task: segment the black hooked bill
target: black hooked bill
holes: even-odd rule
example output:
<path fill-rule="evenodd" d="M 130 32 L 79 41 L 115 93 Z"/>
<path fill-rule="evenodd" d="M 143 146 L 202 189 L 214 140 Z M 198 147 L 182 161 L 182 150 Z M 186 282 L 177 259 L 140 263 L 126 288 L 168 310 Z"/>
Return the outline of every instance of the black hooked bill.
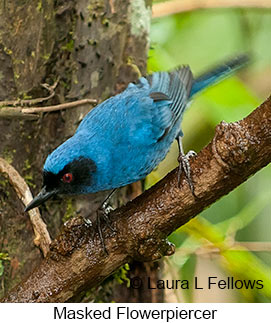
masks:
<path fill-rule="evenodd" d="M 57 193 L 55 192 L 57 191 L 46 191 L 46 187 L 43 187 L 37 196 L 28 204 L 24 210 L 26 212 L 38 206 L 49 199 L 50 198 Z"/>

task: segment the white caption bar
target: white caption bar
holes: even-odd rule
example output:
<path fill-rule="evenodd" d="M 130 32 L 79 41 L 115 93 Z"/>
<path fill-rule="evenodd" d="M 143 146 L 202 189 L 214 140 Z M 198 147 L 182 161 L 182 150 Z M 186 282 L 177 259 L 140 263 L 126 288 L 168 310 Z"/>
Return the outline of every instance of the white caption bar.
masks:
<path fill-rule="evenodd" d="M 135 320 L 143 322 L 161 322 L 165 323 L 180 322 L 214 322 L 225 323 L 234 322 L 240 322 L 253 323 L 258 322 L 265 323 L 270 322 L 270 304 L 235 304 L 229 303 L 225 304 L 219 303 L 209 304 L 168 303 L 126 304 L 107 303 L 101 304 L 92 303 L 76 304 L 71 303 L 63 304 L 10 304 L 0 304 L 1 318 L 1 322 L 7 322 L 48 323 L 62 321 L 69 322 L 80 322 L 84 321 L 101 322 L 135 322 Z"/>

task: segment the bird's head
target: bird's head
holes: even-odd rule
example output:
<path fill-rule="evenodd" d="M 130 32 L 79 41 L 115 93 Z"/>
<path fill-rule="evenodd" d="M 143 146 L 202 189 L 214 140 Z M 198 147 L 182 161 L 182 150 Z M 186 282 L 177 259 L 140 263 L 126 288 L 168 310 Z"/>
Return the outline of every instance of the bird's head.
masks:
<path fill-rule="evenodd" d="M 55 195 L 61 194 L 65 195 L 82 194 L 87 192 L 87 188 L 91 186 L 93 174 L 96 172 L 96 165 L 93 160 L 85 155 L 81 145 L 73 145 L 71 141 L 68 140 L 51 153 L 46 160 L 43 171 L 43 186 L 39 194 L 29 203 L 25 209 L 26 212 L 38 206 L 46 201 Z"/>

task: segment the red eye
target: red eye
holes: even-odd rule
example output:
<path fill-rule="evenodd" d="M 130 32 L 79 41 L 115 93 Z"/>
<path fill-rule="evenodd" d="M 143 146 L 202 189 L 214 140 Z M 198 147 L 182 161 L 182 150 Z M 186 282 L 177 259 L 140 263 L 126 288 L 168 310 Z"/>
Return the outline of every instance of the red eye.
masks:
<path fill-rule="evenodd" d="M 63 175 L 62 180 L 63 182 L 67 183 L 71 183 L 73 179 L 73 177 L 72 173 L 67 173 Z"/>

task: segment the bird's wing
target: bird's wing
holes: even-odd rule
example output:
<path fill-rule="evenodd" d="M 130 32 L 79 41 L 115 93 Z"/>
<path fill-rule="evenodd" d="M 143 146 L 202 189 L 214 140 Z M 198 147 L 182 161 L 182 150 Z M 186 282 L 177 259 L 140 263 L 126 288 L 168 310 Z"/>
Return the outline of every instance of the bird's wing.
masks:
<path fill-rule="evenodd" d="M 162 140 L 165 136 L 181 118 L 186 106 L 193 80 L 192 73 L 187 65 L 169 73 L 165 72 L 157 72 L 145 77 L 140 78 L 139 82 L 135 84 L 131 83 L 125 91 L 105 101 L 89 113 L 83 120 L 78 128 L 77 132 L 82 131 L 100 133 L 109 138 L 113 143 L 118 144 L 124 143 L 135 145 L 150 145 Z"/>
<path fill-rule="evenodd" d="M 173 116 L 170 107 L 171 101 L 168 97 L 164 96 L 162 101 L 156 95 L 156 94 L 160 96 L 160 93 L 149 93 L 141 96 L 139 92 L 131 98 L 126 114 L 129 123 L 127 124 L 129 128 L 127 134 L 128 143 L 130 141 L 139 145 L 149 145 L 159 141 L 160 138 L 162 138 L 166 130 L 170 127 L 172 120 Z"/>
<path fill-rule="evenodd" d="M 189 66 L 183 66 L 169 73 L 165 72 L 160 72 L 154 73 L 147 77 L 151 85 L 151 90 L 155 93 L 155 97 L 159 98 L 158 93 L 161 93 L 162 96 L 165 95 L 173 102 L 170 106 L 170 109 L 172 113 L 172 118 L 171 127 L 173 127 L 181 118 L 186 108 L 193 82 L 193 76 Z"/>
<path fill-rule="evenodd" d="M 129 114 L 130 126 L 129 136 L 145 144 L 150 144 L 162 140 L 171 130 L 178 121 L 180 122 L 183 113 L 187 105 L 193 81 L 193 76 L 189 66 L 184 66 L 169 73 L 165 72 L 157 72 L 139 80 L 139 83 L 130 85 L 125 92 L 127 91 L 129 98 L 129 108 L 127 112 Z"/>

